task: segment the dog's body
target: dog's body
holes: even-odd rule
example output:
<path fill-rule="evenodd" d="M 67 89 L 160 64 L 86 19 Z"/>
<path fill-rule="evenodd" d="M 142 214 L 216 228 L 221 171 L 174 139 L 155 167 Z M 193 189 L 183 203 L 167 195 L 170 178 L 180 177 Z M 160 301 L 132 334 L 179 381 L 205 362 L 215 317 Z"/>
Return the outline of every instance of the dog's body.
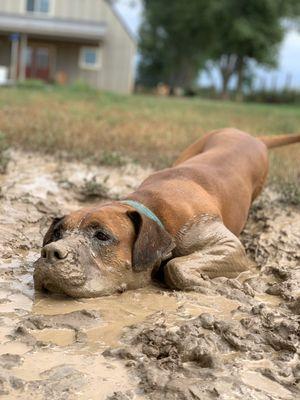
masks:
<path fill-rule="evenodd" d="M 201 139 L 201 152 L 194 155 L 194 148 L 198 150 L 199 142 L 191 146 L 185 155 L 181 155 L 172 168 L 155 173 L 143 182 L 136 192 L 128 197 L 147 205 L 161 219 L 169 233 L 174 235 L 188 222 L 200 215 L 206 214 L 220 218 L 228 229 L 236 235 L 240 233 L 246 221 L 251 202 L 261 190 L 267 175 L 268 165 L 267 149 L 264 143 L 247 134 L 231 129 L 210 133 Z"/>
<path fill-rule="evenodd" d="M 300 135 L 295 135 L 258 139 L 232 128 L 212 132 L 206 135 L 183 152 L 172 167 L 153 174 L 144 181 L 138 189 L 127 198 L 128 202 L 114 202 L 91 209 L 83 209 L 57 222 L 66 233 L 57 238 L 53 237 L 54 224 L 45 237 L 44 257 L 38 262 L 35 275 L 36 288 L 45 287 L 54 291 L 61 291 L 75 297 L 86 297 L 111 293 L 121 286 L 131 288 L 139 287 L 150 281 L 152 272 L 164 261 L 164 278 L 170 287 L 181 289 L 191 288 L 203 284 L 203 274 L 212 278 L 220 276 L 234 277 L 248 268 L 249 264 L 242 245 L 237 237 L 245 225 L 251 204 L 261 191 L 268 173 L 268 148 L 286 144 L 300 142 Z M 95 226 L 102 227 L 102 232 L 110 232 L 111 239 L 103 241 L 100 249 L 94 243 L 91 235 L 85 234 Z M 76 249 L 77 258 L 73 254 L 74 262 L 80 265 L 72 275 L 81 276 L 80 283 L 71 282 L 68 289 L 67 271 L 73 268 L 66 260 L 68 254 Z M 149 210 L 148 216 L 135 207 L 134 204 L 139 204 Z M 103 280 L 101 284 L 91 284 L 90 274 L 93 279 Z M 65 257 L 56 257 L 63 247 L 70 249 L 62 252 Z M 110 250 L 102 250 L 109 240 L 111 240 Z M 55 277 L 59 273 L 64 283 L 59 283 Z M 92 257 L 87 253 L 95 254 L 96 249 L 100 250 L 98 256 Z M 55 267 L 49 273 L 49 262 Z M 79 251 L 83 246 L 85 250 L 81 256 Z M 149 213 L 154 213 L 154 218 L 149 218 Z M 164 228 L 157 223 L 156 219 L 162 224 Z"/>

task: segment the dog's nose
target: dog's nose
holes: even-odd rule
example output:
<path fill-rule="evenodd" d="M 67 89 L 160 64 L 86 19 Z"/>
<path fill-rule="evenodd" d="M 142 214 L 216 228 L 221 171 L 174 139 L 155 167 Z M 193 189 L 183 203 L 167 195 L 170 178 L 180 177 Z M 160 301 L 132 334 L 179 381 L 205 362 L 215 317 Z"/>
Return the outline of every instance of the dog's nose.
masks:
<path fill-rule="evenodd" d="M 67 257 L 68 253 L 67 249 L 63 246 L 58 243 L 54 242 L 43 247 L 43 248 L 41 252 L 41 257 L 47 259 L 47 261 L 54 262 L 65 259 Z"/>

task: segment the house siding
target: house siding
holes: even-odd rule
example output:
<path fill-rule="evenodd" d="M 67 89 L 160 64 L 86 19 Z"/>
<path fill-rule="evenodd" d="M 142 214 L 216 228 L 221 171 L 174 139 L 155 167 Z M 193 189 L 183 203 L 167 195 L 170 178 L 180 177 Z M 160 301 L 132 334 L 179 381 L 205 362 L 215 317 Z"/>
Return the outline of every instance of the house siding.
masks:
<path fill-rule="evenodd" d="M 101 86 L 106 90 L 117 91 L 124 93 L 130 93 L 133 88 L 134 76 L 133 72 L 134 68 L 133 64 L 134 60 L 134 56 L 136 49 L 136 45 L 107 3 L 103 2 L 105 18 L 108 25 L 108 32 L 103 46 Z"/>
<path fill-rule="evenodd" d="M 103 11 L 104 7 L 103 6 L 104 0 L 65 0 L 63 1 L 59 0 L 55 0 L 54 9 L 54 16 L 61 18 L 66 18 L 78 20 L 101 21 L 105 19 Z"/>
<path fill-rule="evenodd" d="M 54 17 L 79 20 L 99 21 L 103 19 L 104 0 L 52 0 L 51 11 L 50 17 Z M 0 0 L 0 11 L 2 12 L 22 14 L 26 13 L 26 0 Z"/>
<path fill-rule="evenodd" d="M 0 10 L 1 12 L 14 13 L 20 13 L 22 9 L 23 0 L 1 0 L 0 3 Z"/>
<path fill-rule="evenodd" d="M 91 86 L 100 88 L 99 81 L 99 71 L 94 71 L 84 70 L 79 68 L 79 58 L 81 45 L 77 44 L 63 43 L 56 43 L 56 72 L 65 72 L 67 76 L 68 83 L 73 83 L 80 80 L 84 81 Z"/>
<path fill-rule="evenodd" d="M 102 64 L 99 72 L 81 70 L 78 79 L 88 79 L 91 85 L 104 90 L 121 92 L 122 93 L 130 93 L 133 88 L 134 76 L 133 71 L 134 69 L 133 60 L 136 49 L 135 42 L 122 25 L 119 20 L 110 7 L 104 0 L 68 0 L 60 1 L 56 0 L 55 15 L 62 18 L 70 18 L 71 14 L 73 19 L 81 18 L 81 19 L 105 21 L 108 27 L 107 35 L 101 47 L 101 60 Z M 84 13 L 80 13 L 81 7 L 83 6 L 82 2 L 84 2 Z"/>
<path fill-rule="evenodd" d="M 99 89 L 124 93 L 130 93 L 133 88 L 134 75 L 133 74 L 134 68 L 133 63 L 136 50 L 136 46 L 135 42 L 114 12 L 109 4 L 104 0 L 53 0 L 50 18 L 72 19 L 78 21 L 104 22 L 107 26 L 107 32 L 103 41 L 98 43 L 101 47 L 101 67 L 95 71 L 84 70 L 79 67 L 79 59 L 80 45 L 70 42 L 56 44 L 56 72 L 62 71 L 66 71 L 69 83 L 78 80 L 84 80 L 90 85 Z M 26 14 L 25 10 L 26 0 L 0 0 L 0 12 Z M 90 45 L 97 46 L 97 42 Z"/>

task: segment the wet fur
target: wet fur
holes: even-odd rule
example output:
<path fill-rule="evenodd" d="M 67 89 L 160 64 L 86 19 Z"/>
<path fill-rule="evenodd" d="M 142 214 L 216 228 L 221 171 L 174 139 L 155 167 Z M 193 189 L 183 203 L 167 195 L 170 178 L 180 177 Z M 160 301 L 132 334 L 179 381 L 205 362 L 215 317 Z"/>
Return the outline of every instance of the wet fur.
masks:
<path fill-rule="evenodd" d="M 56 221 L 49 230 L 45 238 L 44 254 L 52 254 L 67 242 L 70 236 L 85 237 L 85 251 L 79 241 L 73 248 L 69 243 L 69 253 L 71 258 L 81 252 L 78 263 L 85 272 L 86 282 L 79 288 L 68 290 L 72 285 L 72 276 L 66 284 L 69 259 L 56 261 L 51 257 L 42 257 L 36 264 L 35 278 L 36 288 L 42 288 L 50 278 L 49 287 L 58 287 L 56 275 L 50 272 L 49 263 L 56 269 L 60 265 L 66 272 L 66 277 L 59 289 L 74 297 L 88 297 L 109 294 L 126 288 L 131 289 L 145 285 L 150 282 L 152 272 L 157 269 L 162 262 L 166 262 L 165 273 L 166 282 L 173 288 L 184 289 L 203 284 L 203 275 L 213 278 L 220 276 L 233 278 L 250 266 L 238 237 L 246 222 L 251 204 L 261 191 L 268 175 L 268 148 L 286 144 L 300 142 L 300 135 L 258 139 L 244 132 L 229 128 L 209 133 L 185 150 L 171 168 L 156 172 L 147 178 L 136 191 L 126 198 L 140 202 L 154 212 L 164 225 L 165 231 L 156 223 L 130 206 L 117 202 L 110 203 L 80 210 L 67 216 L 61 221 Z M 97 246 L 94 235 L 96 225 L 101 227 L 115 239 L 108 243 Z M 58 227 L 61 231 L 61 237 L 55 238 Z"/>

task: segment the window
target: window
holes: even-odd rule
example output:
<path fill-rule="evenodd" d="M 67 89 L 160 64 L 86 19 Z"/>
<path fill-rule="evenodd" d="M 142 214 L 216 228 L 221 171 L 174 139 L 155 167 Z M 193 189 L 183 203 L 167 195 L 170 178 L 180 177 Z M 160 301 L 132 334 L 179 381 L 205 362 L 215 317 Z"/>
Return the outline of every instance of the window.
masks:
<path fill-rule="evenodd" d="M 79 64 L 82 69 L 99 69 L 100 65 L 100 57 L 99 48 L 97 47 L 82 47 L 80 53 L 80 57 Z"/>
<path fill-rule="evenodd" d="M 50 10 L 50 0 L 27 0 L 26 9 L 29 12 L 36 12 L 38 13 L 49 14 Z"/>

